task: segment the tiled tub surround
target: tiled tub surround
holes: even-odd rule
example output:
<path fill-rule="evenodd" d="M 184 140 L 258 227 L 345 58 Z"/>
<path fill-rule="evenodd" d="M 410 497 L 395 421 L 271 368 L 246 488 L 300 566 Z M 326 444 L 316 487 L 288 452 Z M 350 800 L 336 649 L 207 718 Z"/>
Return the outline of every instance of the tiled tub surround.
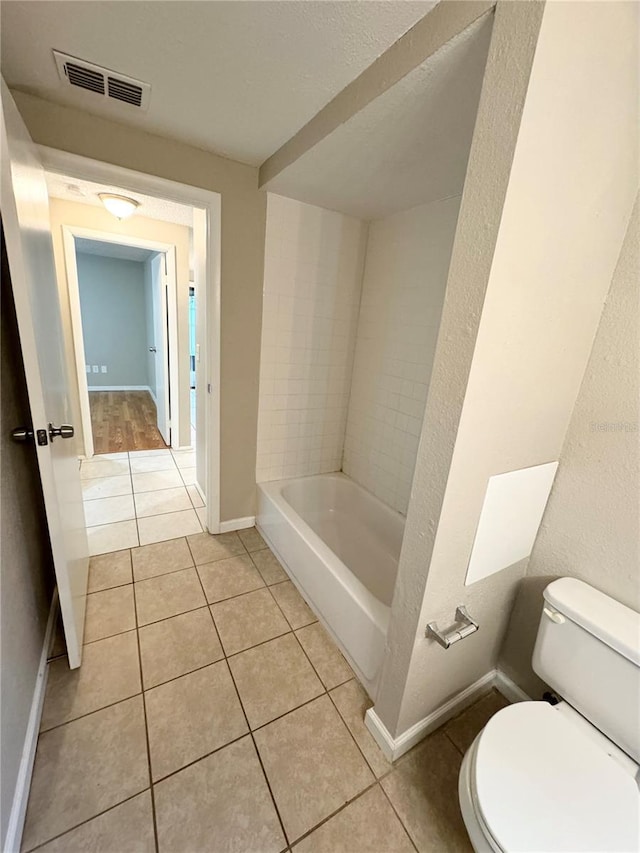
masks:
<path fill-rule="evenodd" d="M 348 666 L 254 529 L 217 536 L 201 534 L 92 558 L 86 642 L 81 670 L 70 671 L 59 644 L 51 662 L 22 848 L 47 853 L 83 853 L 87 850 L 186 853 L 233 851 L 319 853 L 471 851 L 458 808 L 457 779 L 463 753 L 491 715 L 505 703 L 492 692 L 391 766 L 364 727 L 363 716 L 370 703 Z"/>
<path fill-rule="evenodd" d="M 81 462 L 80 473 L 90 554 L 94 555 L 206 531 L 206 509 L 196 484 L 195 451 L 159 450 L 102 454 Z"/>
<path fill-rule="evenodd" d="M 309 477 L 258 484 L 257 526 L 286 567 L 290 576 L 321 617 L 354 669 L 370 696 L 374 698 L 385 646 L 404 527 L 404 518 L 343 474 L 323 474 Z"/>
<path fill-rule="evenodd" d="M 344 450 L 343 471 L 394 509 L 406 515 L 444 296 L 460 201 L 459 196 L 423 205 L 370 223 Z"/>
<path fill-rule="evenodd" d="M 257 482 L 339 470 L 341 466 L 360 296 L 367 228 L 360 220 L 268 193 L 257 455 Z"/>

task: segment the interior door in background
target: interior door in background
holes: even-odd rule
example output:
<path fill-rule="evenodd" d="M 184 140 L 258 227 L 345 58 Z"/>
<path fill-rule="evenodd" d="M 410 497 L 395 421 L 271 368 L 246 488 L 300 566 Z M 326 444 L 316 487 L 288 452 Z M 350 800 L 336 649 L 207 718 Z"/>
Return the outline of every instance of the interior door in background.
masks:
<path fill-rule="evenodd" d="M 151 259 L 152 277 L 153 313 L 155 357 L 156 402 L 157 414 L 157 427 L 167 445 L 171 445 L 170 418 L 170 392 L 168 330 L 166 255 L 159 253 Z"/>
<path fill-rule="evenodd" d="M 75 668 L 81 664 L 88 574 L 88 546 L 75 441 L 52 436 L 51 428 L 69 424 L 70 414 L 69 382 L 66 370 L 58 290 L 54 264 L 47 190 L 43 170 L 35 147 L 6 85 L 2 79 L 1 178 L 0 201 L 11 282 L 15 305 L 34 434 L 38 430 L 37 456 L 70 667 Z"/>

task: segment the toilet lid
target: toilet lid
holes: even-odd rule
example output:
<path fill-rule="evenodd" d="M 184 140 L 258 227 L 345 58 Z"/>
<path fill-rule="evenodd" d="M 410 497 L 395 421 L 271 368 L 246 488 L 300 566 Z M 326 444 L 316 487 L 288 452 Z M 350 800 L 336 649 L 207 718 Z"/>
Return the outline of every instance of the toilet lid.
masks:
<path fill-rule="evenodd" d="M 475 758 L 474 793 L 477 807 L 496 842 L 504 851 L 600 851 L 638 851 L 640 847 L 640 796 L 635 780 L 594 741 L 546 702 L 523 702 L 506 707 L 492 718 L 478 738 Z"/>

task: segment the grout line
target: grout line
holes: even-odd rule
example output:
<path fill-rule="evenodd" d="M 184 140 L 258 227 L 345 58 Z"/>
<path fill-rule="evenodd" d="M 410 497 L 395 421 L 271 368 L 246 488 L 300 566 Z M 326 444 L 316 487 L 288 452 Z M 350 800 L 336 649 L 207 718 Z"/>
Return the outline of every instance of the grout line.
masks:
<path fill-rule="evenodd" d="M 341 812 L 365 794 L 379 784 L 378 780 L 374 779 L 374 781 L 369 784 L 350 799 L 328 815 L 300 836 L 294 840 L 294 844 L 296 845 L 306 838 Z"/>
<path fill-rule="evenodd" d="M 414 849 L 419 853 L 417 846 L 412 837 L 407 826 L 405 824 L 402 818 L 396 809 L 394 804 L 382 785 L 380 784 L 380 780 L 378 780 L 379 786 L 383 794 L 397 818 L 409 841 Z M 384 778 L 390 774 L 385 774 Z"/>
<path fill-rule="evenodd" d="M 136 638 L 141 691 L 142 691 L 142 702 L 144 722 L 148 769 L 151 796 L 152 818 L 153 822 L 154 840 L 156 853 L 158 853 L 159 849 L 156 812 L 151 761 L 148 722 L 144 688 L 140 642 L 138 624 L 137 602 L 134 589 L 134 612 L 136 624 Z"/>
<path fill-rule="evenodd" d="M 149 786 L 117 803 L 66 829 L 62 832 L 42 842 L 35 847 L 21 849 L 21 853 L 31 853 L 42 848 L 52 842 L 60 838 L 99 817 L 112 811 L 125 803 L 129 802 L 137 797 L 142 795 L 148 791 L 150 792 L 150 786 Z"/>
<path fill-rule="evenodd" d="M 265 769 L 248 718 L 245 708 L 232 671 L 227 659 L 221 639 L 213 615 L 209 607 L 212 622 L 221 644 L 221 648 L 225 654 L 225 662 L 233 684 L 235 692 L 247 726 L 252 742 L 254 750 L 259 762 L 267 788 L 271 797 L 272 803 L 280 825 L 285 842 L 285 846 L 289 847 L 289 841 L 280 812 Z"/>

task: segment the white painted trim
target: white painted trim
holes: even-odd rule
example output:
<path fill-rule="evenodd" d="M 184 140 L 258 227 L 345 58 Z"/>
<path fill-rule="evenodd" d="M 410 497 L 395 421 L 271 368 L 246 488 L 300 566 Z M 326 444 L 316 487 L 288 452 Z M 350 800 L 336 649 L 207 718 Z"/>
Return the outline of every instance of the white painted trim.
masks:
<path fill-rule="evenodd" d="M 391 761 L 396 760 L 429 734 L 470 705 L 493 685 L 495 678 L 495 671 L 491 670 L 471 685 L 412 726 L 397 737 L 393 738 L 372 707 L 365 713 L 365 724 L 387 758 Z"/>
<path fill-rule="evenodd" d="M 152 394 L 150 387 L 146 385 L 140 385 L 138 386 L 88 386 L 88 391 L 146 391 Z"/>
<path fill-rule="evenodd" d="M 221 277 L 221 197 L 219 193 L 188 185 L 45 146 L 36 146 L 44 167 L 48 171 L 100 183 L 115 185 L 123 189 L 202 208 L 206 213 L 206 279 L 205 283 L 206 333 L 201 343 L 201 355 L 206 367 L 206 380 L 201 387 L 206 426 L 207 481 L 205 487 L 207 498 L 207 525 L 210 530 L 218 529 L 220 521 L 220 342 L 221 338 L 220 303 Z M 207 384 L 212 389 L 206 394 Z"/>
<path fill-rule="evenodd" d="M 38 737 L 48 675 L 47 663 L 53 640 L 58 609 L 58 592 L 56 587 L 53 595 L 47 622 L 41 655 L 25 737 L 4 846 L 4 853 L 17 853 L 20 849 Z"/>
<path fill-rule="evenodd" d="M 510 702 L 513 703 L 527 701 L 533 701 L 531 697 L 508 676 L 501 670 L 498 667 L 495 671 L 494 687 Z"/>
<path fill-rule="evenodd" d="M 223 533 L 246 529 L 255 526 L 255 516 L 233 519 L 219 523 L 219 533 Z"/>

